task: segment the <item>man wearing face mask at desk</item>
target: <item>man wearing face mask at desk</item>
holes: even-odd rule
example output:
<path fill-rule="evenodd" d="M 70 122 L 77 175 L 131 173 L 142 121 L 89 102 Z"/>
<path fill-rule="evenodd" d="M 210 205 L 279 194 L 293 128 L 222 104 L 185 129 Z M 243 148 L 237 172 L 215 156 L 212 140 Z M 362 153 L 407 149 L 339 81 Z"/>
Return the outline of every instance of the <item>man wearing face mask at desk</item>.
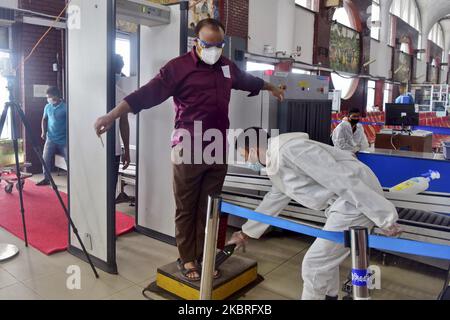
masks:
<path fill-rule="evenodd" d="M 195 30 L 197 38 L 192 51 L 168 62 L 160 71 L 158 75 L 147 84 L 127 97 L 111 112 L 97 120 L 94 128 L 99 136 L 110 128 L 116 119 L 129 112 L 137 113 L 160 104 L 170 97 L 173 97 L 176 112 L 175 129 L 172 139 L 172 148 L 182 144 L 181 131 L 188 131 L 193 138 L 194 122 L 201 122 L 203 132 L 209 129 L 219 130 L 226 142 L 226 131 L 229 127 L 228 108 L 232 89 L 250 92 L 250 96 L 258 95 L 261 90 L 266 90 L 281 101 L 284 96 L 284 89 L 268 83 L 241 70 L 230 60 L 222 56 L 225 34 L 223 25 L 219 21 L 212 19 L 205 19 L 198 23 Z M 227 172 L 227 165 L 223 163 L 178 163 L 181 154 L 173 148 L 177 164 L 173 163 L 173 185 L 176 207 L 175 221 L 176 229 L 176 239 L 180 257 L 178 264 L 183 276 L 190 281 L 200 281 L 200 267 L 199 262 L 202 257 L 208 195 L 220 192 Z M 214 276 L 219 276 L 218 270 Z"/>
<path fill-rule="evenodd" d="M 367 150 L 369 148 L 369 144 L 362 125 L 359 123 L 361 115 L 359 109 L 352 109 L 347 117 L 337 126 L 333 132 L 332 136 L 332 140 L 335 147 L 341 150 L 348 151 L 355 153 L 361 151 Z"/>

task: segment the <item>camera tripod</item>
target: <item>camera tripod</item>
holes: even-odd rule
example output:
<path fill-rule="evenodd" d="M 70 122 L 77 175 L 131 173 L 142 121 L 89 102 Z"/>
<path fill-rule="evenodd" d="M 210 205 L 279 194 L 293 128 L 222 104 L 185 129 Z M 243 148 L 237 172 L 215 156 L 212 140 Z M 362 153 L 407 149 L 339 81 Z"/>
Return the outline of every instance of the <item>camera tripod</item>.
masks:
<path fill-rule="evenodd" d="M 9 111 L 10 112 L 11 126 L 11 130 L 13 145 L 15 156 L 15 167 L 17 178 L 20 206 L 24 236 L 25 246 L 28 247 L 28 242 L 26 226 L 24 205 L 23 198 L 23 183 L 21 179 L 21 176 L 19 160 L 19 148 L 17 126 L 17 117 L 21 120 L 34 151 L 38 157 L 41 164 L 47 173 L 46 177 L 50 182 L 53 189 L 73 231 L 97 279 L 99 276 L 85 247 L 83 242 L 63 200 L 56 184 L 50 173 L 50 169 L 44 161 L 41 149 L 33 136 L 30 126 L 20 105 L 14 102 L 13 95 L 13 77 L 7 77 L 9 94 L 10 94 L 9 101 L 5 105 L 0 118 L 0 134 L 3 130 L 4 126 Z"/>

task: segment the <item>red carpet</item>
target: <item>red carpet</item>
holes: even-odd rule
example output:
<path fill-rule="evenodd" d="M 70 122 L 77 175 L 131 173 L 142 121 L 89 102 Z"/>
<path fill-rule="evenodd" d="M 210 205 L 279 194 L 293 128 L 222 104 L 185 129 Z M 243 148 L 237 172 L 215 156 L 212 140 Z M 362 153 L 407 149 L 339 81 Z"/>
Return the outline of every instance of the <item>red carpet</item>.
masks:
<path fill-rule="evenodd" d="M 48 187 L 37 187 L 30 179 L 25 183 L 24 194 L 25 217 L 29 244 L 38 250 L 48 255 L 61 251 L 67 250 L 68 244 L 68 221 L 60 204 L 53 190 Z M 7 194 L 4 190 L 5 183 L 2 182 L 0 188 L 0 226 L 21 239 L 24 239 L 23 234 L 22 220 L 20 212 L 19 195 L 15 186 L 12 194 Z M 134 218 L 117 211 L 116 218 L 116 234 L 120 235 L 134 230 Z M 67 204 L 67 194 L 60 192 L 66 204 Z"/>

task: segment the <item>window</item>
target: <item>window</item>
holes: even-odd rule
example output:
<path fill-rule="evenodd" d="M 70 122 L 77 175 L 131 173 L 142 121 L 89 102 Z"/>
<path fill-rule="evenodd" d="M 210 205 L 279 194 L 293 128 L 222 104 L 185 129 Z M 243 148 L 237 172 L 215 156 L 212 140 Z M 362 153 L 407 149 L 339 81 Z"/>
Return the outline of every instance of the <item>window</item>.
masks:
<path fill-rule="evenodd" d="M 7 79 L 5 78 L 0 74 L 0 115 L 3 110 L 3 107 L 8 100 L 9 94 L 7 87 Z M 2 132 L 0 132 L 0 139 L 11 139 L 11 122 L 10 115 L 9 112 Z M 9 53 L 0 51 L 0 67 L 2 66 L 6 66 L 9 62 Z"/>
<path fill-rule="evenodd" d="M 273 65 L 261 63 L 254 62 L 248 61 L 246 65 L 246 71 L 260 71 L 275 70 L 275 68 Z"/>
<path fill-rule="evenodd" d="M 122 56 L 122 57 L 124 61 L 124 68 L 122 69 L 122 73 L 127 77 L 131 76 L 130 75 L 131 63 L 131 47 L 130 40 L 125 36 L 119 35 L 117 39 L 115 44 L 116 46 L 116 53 Z"/>
<path fill-rule="evenodd" d="M 367 104 L 366 106 L 367 111 L 374 111 L 375 101 L 375 88 L 376 84 L 375 81 L 368 80 L 367 100 Z"/>
<path fill-rule="evenodd" d="M 398 17 L 407 23 L 420 32 L 421 30 L 421 17 L 420 12 L 416 5 L 416 2 L 412 0 L 393 0 L 390 10 L 390 13 Z"/>
<path fill-rule="evenodd" d="M 444 34 L 443 29 L 440 23 L 436 23 L 431 30 L 428 36 L 428 39 L 433 42 L 437 45 L 443 49 L 444 47 Z"/>
<path fill-rule="evenodd" d="M 422 36 L 420 33 L 418 39 L 419 46 L 421 46 L 422 42 Z M 422 53 L 418 52 L 417 54 L 417 58 L 418 60 L 422 60 Z"/>
<path fill-rule="evenodd" d="M 310 10 L 317 12 L 319 12 L 319 0 L 295 0 L 295 3 L 300 6 L 304 7 Z"/>
<path fill-rule="evenodd" d="M 341 91 L 342 95 L 342 99 L 346 100 L 352 97 L 357 88 L 357 87 L 359 83 L 359 79 L 355 78 L 348 78 L 340 76 L 332 72 L 331 77 L 335 90 L 337 90 Z"/>
<path fill-rule="evenodd" d="M 384 98 L 383 105 L 385 105 L 387 103 L 392 103 L 393 99 L 393 84 L 389 83 L 385 83 L 384 94 Z"/>
<path fill-rule="evenodd" d="M 350 28 L 355 29 L 350 20 L 350 18 L 345 8 L 343 7 L 337 8 L 333 16 L 333 20 L 337 21 L 337 22 L 346 26 Z"/>
<path fill-rule="evenodd" d="M 304 74 L 311 75 L 311 71 L 306 70 L 302 69 L 294 68 L 292 69 L 292 73 L 297 74 Z"/>
<path fill-rule="evenodd" d="M 0 50 L 2 49 L 6 50 L 10 49 L 10 32 L 9 28 L 4 26 L 0 26 Z"/>
<path fill-rule="evenodd" d="M 410 47 L 409 42 L 402 42 L 400 47 L 400 51 L 407 54 L 410 54 Z"/>
<path fill-rule="evenodd" d="M 371 30 L 371 37 L 376 40 L 380 40 L 380 31 L 381 27 L 380 20 L 380 0 L 374 0 L 372 1 L 371 12 L 371 19 L 372 23 Z"/>

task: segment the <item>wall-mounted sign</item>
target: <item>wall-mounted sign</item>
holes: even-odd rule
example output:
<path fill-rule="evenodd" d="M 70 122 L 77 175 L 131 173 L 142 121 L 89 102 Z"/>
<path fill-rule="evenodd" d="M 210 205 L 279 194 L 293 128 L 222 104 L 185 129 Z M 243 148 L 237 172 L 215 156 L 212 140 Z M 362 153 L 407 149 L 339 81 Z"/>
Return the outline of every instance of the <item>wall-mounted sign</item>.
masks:
<path fill-rule="evenodd" d="M 47 89 L 50 87 L 47 85 L 33 85 L 33 97 L 38 98 L 46 98 L 47 96 Z"/>

